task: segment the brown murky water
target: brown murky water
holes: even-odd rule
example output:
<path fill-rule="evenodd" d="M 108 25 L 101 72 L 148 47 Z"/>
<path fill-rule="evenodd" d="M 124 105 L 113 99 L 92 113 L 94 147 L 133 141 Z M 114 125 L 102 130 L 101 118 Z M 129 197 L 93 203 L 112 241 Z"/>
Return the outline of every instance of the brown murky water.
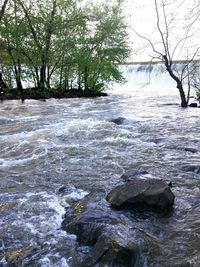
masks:
<path fill-rule="evenodd" d="M 75 236 L 68 234 L 60 229 L 62 218 L 65 212 L 65 208 L 75 201 L 84 198 L 87 194 L 88 202 L 103 199 L 110 189 L 119 183 L 121 174 L 127 170 L 137 167 L 143 167 L 152 176 L 172 181 L 176 198 L 173 216 L 162 218 L 151 216 L 138 219 L 132 218 L 134 223 L 156 238 L 156 245 L 142 255 L 143 259 L 141 266 L 157 267 L 178 266 L 183 262 L 189 262 L 196 267 L 200 266 L 200 127 L 200 109 L 196 108 L 181 109 L 177 103 L 176 91 L 166 91 L 166 84 L 158 94 L 157 88 L 138 87 L 133 90 L 130 81 L 127 85 L 110 93 L 109 97 L 94 99 L 77 99 L 49 100 L 45 102 L 27 100 L 23 105 L 17 101 L 4 102 L 0 104 L 0 209 L 1 216 L 0 221 L 0 262 L 1 266 L 7 266 L 4 254 L 23 248 L 35 247 L 41 248 L 24 261 L 25 266 L 70 266 L 71 259 L 76 240 Z M 114 124 L 111 120 L 118 117 L 125 117 L 122 125 Z M 58 189 L 66 185 L 67 191 L 63 194 L 58 194 Z"/>

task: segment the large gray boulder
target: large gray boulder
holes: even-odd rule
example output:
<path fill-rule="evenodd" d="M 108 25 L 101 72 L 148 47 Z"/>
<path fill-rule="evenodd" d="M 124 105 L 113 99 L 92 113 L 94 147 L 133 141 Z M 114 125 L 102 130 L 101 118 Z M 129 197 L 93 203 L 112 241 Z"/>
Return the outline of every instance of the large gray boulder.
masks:
<path fill-rule="evenodd" d="M 87 207 L 85 211 L 78 213 L 73 209 L 69 208 L 66 212 L 66 217 L 62 223 L 62 229 L 77 236 L 78 248 L 74 252 L 71 265 L 74 267 L 89 267 L 98 265 L 99 266 L 125 267 L 140 266 L 144 266 L 139 262 L 143 260 L 140 258 L 139 245 L 146 239 L 145 234 L 141 233 L 137 229 L 125 224 L 128 219 L 124 219 L 124 215 L 118 216 L 117 214 L 113 214 L 110 210 L 105 210 L 98 206 L 92 206 L 92 209 Z"/>
<path fill-rule="evenodd" d="M 113 206 L 123 208 L 130 207 L 134 207 L 138 205 L 153 208 L 160 210 L 166 210 L 173 205 L 174 201 L 174 195 L 171 190 L 169 186 L 165 181 L 157 179 L 149 179 L 135 178 L 135 180 L 130 181 L 125 184 L 117 186 L 107 195 L 106 200 Z"/>

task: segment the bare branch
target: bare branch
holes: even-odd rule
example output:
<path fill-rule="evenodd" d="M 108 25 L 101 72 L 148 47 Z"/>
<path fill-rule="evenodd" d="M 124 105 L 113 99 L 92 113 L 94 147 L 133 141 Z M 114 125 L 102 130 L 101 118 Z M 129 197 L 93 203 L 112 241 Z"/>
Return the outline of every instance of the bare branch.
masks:
<path fill-rule="evenodd" d="M 165 55 L 168 55 L 167 50 L 166 44 L 165 42 L 164 35 L 160 27 L 160 17 L 159 13 L 157 0 L 155 0 L 155 6 L 157 21 L 157 28 L 160 34 L 162 40 L 163 48 L 164 46 Z"/>
<path fill-rule="evenodd" d="M 148 38 L 140 34 L 136 31 L 133 29 L 133 30 L 137 36 L 145 40 L 151 45 L 153 52 L 154 52 L 162 57 L 162 53 L 161 53 L 155 49 L 155 46 L 154 46 L 152 41 Z"/>
<path fill-rule="evenodd" d="M 191 64 L 194 60 L 195 57 L 200 49 L 200 47 L 198 47 L 192 57 L 185 66 L 182 71 L 182 76 L 181 74 L 182 80 L 183 80 L 194 71 L 195 67 L 189 72 L 184 76 L 183 75 L 186 69 L 187 67 L 188 69 L 189 64 Z"/>
<path fill-rule="evenodd" d="M 192 35 L 189 36 L 188 34 L 187 36 L 185 36 L 179 40 L 174 48 L 173 52 L 172 53 L 172 57 L 171 57 L 173 61 L 173 59 L 174 55 L 177 49 L 181 43 L 182 42 L 187 40 L 185 39 L 192 37 Z"/>
<path fill-rule="evenodd" d="M 169 26 L 167 22 L 167 18 L 165 8 L 165 6 L 163 2 L 162 7 L 163 11 L 164 19 L 166 34 L 165 42 L 166 46 L 166 55 L 168 55 L 169 60 L 171 66 L 172 64 L 172 62 L 169 49 L 169 38 L 168 40 L 169 36 L 169 28 L 168 28 Z"/>

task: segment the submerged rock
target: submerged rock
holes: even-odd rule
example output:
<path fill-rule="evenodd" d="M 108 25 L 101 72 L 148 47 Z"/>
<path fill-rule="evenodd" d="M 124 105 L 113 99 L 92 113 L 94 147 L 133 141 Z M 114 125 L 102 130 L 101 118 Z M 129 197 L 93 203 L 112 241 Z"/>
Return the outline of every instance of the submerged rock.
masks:
<path fill-rule="evenodd" d="M 137 167 L 139 168 L 135 168 L 128 171 L 124 173 L 121 177 L 123 180 L 128 181 L 136 177 L 137 176 L 147 174 L 149 173 L 142 168 L 143 167 Z"/>
<path fill-rule="evenodd" d="M 185 147 L 184 150 L 185 151 L 193 153 L 197 153 L 198 151 L 198 149 L 191 147 Z"/>
<path fill-rule="evenodd" d="M 23 262 L 26 258 L 30 256 L 34 250 L 34 248 L 32 247 L 24 247 L 20 249 L 14 251 L 8 252 L 5 254 L 5 258 L 10 267 L 16 267 L 23 266 Z"/>
<path fill-rule="evenodd" d="M 135 179 L 123 185 L 120 185 L 115 188 L 107 195 L 106 200 L 113 206 L 124 208 L 134 206 L 134 207 L 140 205 L 161 210 L 166 210 L 173 205 L 174 201 L 174 195 L 171 190 L 168 184 L 162 180 L 154 179 L 147 179 L 135 178 Z"/>
<path fill-rule="evenodd" d="M 189 103 L 189 107 L 198 107 L 198 104 L 194 102 L 190 104 Z"/>
<path fill-rule="evenodd" d="M 187 172 L 193 172 L 197 174 L 199 174 L 200 172 L 200 165 L 192 164 L 185 164 L 181 166 L 181 169 Z"/>
<path fill-rule="evenodd" d="M 0 121 L 0 125 L 7 124 L 11 122 L 12 122 L 12 120 L 1 118 Z"/>
<path fill-rule="evenodd" d="M 14 267 L 29 266 L 33 266 L 35 267 L 40 266 L 38 262 L 41 258 L 42 257 L 49 252 L 49 247 L 47 243 L 46 243 L 41 246 L 39 245 L 35 246 L 25 247 L 20 248 L 13 251 L 8 251 L 4 253 L 4 256 L 6 264 L 5 266 Z"/>
<path fill-rule="evenodd" d="M 120 125 L 124 123 L 125 119 L 126 118 L 121 117 L 117 117 L 119 118 L 111 119 L 110 122 L 116 123 L 114 124 Z"/>
<path fill-rule="evenodd" d="M 192 263 L 188 262 L 184 262 L 182 263 L 178 266 L 173 266 L 176 267 L 194 267 L 194 265 Z"/>

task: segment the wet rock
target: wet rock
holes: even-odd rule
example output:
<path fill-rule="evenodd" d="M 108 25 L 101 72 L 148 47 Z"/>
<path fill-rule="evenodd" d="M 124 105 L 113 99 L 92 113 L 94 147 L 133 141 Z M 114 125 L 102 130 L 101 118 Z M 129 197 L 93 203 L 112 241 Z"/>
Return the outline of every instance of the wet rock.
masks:
<path fill-rule="evenodd" d="M 167 140 L 166 140 L 163 138 L 151 138 L 149 139 L 148 140 L 148 141 L 160 146 L 166 145 L 167 144 Z"/>
<path fill-rule="evenodd" d="M 194 267 L 194 265 L 189 262 L 184 262 L 182 263 L 178 266 L 176 267 Z"/>
<path fill-rule="evenodd" d="M 138 255 L 140 238 L 136 237 L 136 231 L 122 222 L 118 215 L 112 215 L 110 211 L 105 212 L 97 208 L 94 210 L 87 210 L 80 214 L 78 214 L 74 217 L 72 210 L 68 210 L 65 219 L 62 224 L 62 228 L 68 232 L 77 236 L 78 248 L 74 254 L 72 266 L 89 266 L 93 266 L 98 263 L 101 266 L 121 266 L 128 267 L 134 266 L 138 259 L 137 260 Z"/>
<path fill-rule="evenodd" d="M 198 104 L 194 102 L 190 104 L 189 103 L 189 107 L 198 107 Z"/>
<path fill-rule="evenodd" d="M 125 119 L 126 118 L 121 117 L 117 117 L 119 118 L 111 119 L 110 122 L 116 123 L 114 124 L 120 125 L 124 123 Z"/>
<path fill-rule="evenodd" d="M 139 168 L 135 168 L 124 173 L 121 177 L 123 180 L 128 181 L 129 181 L 137 176 L 144 175 L 144 174 L 148 174 L 149 173 L 142 168 L 143 167 L 137 167 Z"/>
<path fill-rule="evenodd" d="M 10 122 L 11 122 L 11 120 L 5 119 L 0 119 L 0 125 L 6 124 Z"/>
<path fill-rule="evenodd" d="M 58 193 L 62 193 L 65 192 L 66 188 L 66 186 L 61 186 L 57 191 Z"/>
<path fill-rule="evenodd" d="M 170 181 L 167 183 L 170 188 L 174 187 L 173 186 L 172 182 Z"/>
<path fill-rule="evenodd" d="M 26 247 L 13 251 L 5 253 L 5 258 L 6 260 L 9 265 L 9 267 L 16 267 L 23 266 L 23 260 L 31 254 L 32 254 L 32 253 L 34 249 L 31 247 Z"/>
<path fill-rule="evenodd" d="M 2 215 L 6 213 L 10 213 L 13 208 L 17 205 L 17 203 L 11 202 L 6 203 L 2 202 L 0 202 L 0 214 Z"/>
<path fill-rule="evenodd" d="M 128 208 L 126 207 L 132 208 L 138 206 L 143 206 L 151 208 L 155 208 L 155 210 L 161 210 L 165 211 L 166 210 L 173 205 L 175 197 L 167 183 L 162 180 L 154 179 L 147 179 L 135 178 L 134 180 L 127 183 L 123 185 L 120 185 L 115 188 L 107 195 L 106 200 L 113 206 L 123 208 Z"/>
<path fill-rule="evenodd" d="M 4 257 L 6 262 L 9 267 L 13 267 L 30 266 L 38 267 L 40 266 L 38 262 L 42 258 L 49 252 L 49 245 L 46 243 L 45 243 L 40 246 L 39 243 L 37 246 L 33 247 L 34 246 L 27 247 L 23 247 L 19 249 L 17 249 L 13 251 L 9 251 L 4 253 Z"/>
<path fill-rule="evenodd" d="M 181 166 L 182 170 L 186 171 L 187 172 L 193 172 L 199 174 L 200 172 L 200 165 L 194 165 L 196 164 L 192 165 L 194 164 L 189 165 L 191 164 L 187 165 L 183 165 Z"/>
<path fill-rule="evenodd" d="M 190 147 L 188 147 L 184 148 L 185 151 L 193 153 L 197 153 L 198 151 L 198 149 Z"/>

